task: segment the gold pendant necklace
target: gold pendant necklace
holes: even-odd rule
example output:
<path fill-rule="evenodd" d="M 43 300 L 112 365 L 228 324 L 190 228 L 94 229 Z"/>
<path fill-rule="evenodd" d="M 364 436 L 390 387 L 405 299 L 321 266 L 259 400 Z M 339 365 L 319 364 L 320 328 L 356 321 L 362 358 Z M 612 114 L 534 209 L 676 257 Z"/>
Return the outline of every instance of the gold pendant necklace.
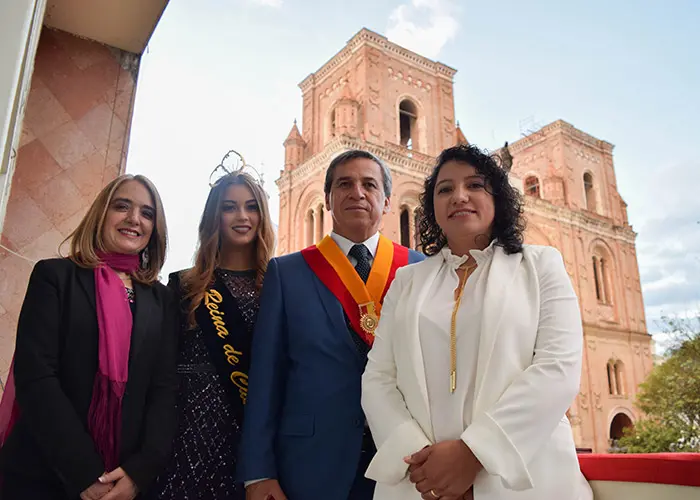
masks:
<path fill-rule="evenodd" d="M 450 392 L 454 393 L 456 389 L 456 373 L 457 369 L 456 350 L 456 346 L 457 342 L 456 337 L 456 316 L 461 303 L 462 297 L 466 283 L 470 275 L 476 269 L 477 265 L 476 263 L 465 268 L 464 279 L 459 281 L 459 290 L 456 298 L 451 317 L 450 348 L 451 367 L 450 376 Z"/>

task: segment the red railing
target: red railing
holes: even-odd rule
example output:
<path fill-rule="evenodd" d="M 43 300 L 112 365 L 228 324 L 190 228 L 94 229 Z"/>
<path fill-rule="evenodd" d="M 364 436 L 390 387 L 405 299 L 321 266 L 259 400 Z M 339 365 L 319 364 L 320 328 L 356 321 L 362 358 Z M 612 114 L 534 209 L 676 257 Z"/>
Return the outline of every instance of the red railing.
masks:
<path fill-rule="evenodd" d="M 662 453 L 658 454 L 579 454 L 579 461 L 582 473 L 588 481 L 604 481 L 652 483 L 696 487 L 700 487 L 700 453 Z"/>

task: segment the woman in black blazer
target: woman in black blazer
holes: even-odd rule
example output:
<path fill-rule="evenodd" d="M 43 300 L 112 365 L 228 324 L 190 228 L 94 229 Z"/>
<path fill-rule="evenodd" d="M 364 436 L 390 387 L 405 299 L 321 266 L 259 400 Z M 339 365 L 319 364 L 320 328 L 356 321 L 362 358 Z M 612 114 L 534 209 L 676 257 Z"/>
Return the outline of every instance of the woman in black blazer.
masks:
<path fill-rule="evenodd" d="M 39 261 L 33 270 L 19 319 L 13 370 L 16 400 L 13 407 L 17 418 L 9 431 L 0 456 L 2 471 L 2 499 L 131 500 L 147 487 L 167 461 L 177 423 L 174 409 L 176 396 L 177 306 L 172 292 L 157 281 L 166 251 L 166 226 L 160 197 L 151 182 L 143 176 L 124 175 L 114 180 L 103 189 L 72 236 L 69 258 Z M 2 406 L 13 403 L 4 398 Z"/>

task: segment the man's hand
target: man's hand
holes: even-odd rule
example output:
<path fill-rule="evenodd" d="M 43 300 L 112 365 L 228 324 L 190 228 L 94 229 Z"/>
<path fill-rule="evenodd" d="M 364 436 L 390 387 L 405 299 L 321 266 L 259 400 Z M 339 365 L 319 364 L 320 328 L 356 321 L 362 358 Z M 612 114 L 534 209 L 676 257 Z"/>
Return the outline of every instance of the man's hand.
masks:
<path fill-rule="evenodd" d="M 100 500 L 133 500 L 138 494 L 138 488 L 121 467 L 119 467 L 113 471 L 105 474 L 99 478 L 99 481 L 103 483 L 114 483 L 113 489 Z"/>
<path fill-rule="evenodd" d="M 104 484 L 99 481 L 98 480 L 80 494 L 80 500 L 99 500 L 105 495 L 113 488 L 113 484 L 110 483 Z"/>
<path fill-rule="evenodd" d="M 439 498 L 446 500 L 454 498 L 460 499 L 468 492 L 482 466 L 471 451 L 461 439 L 441 442 L 426 448 L 405 459 L 409 466 L 409 478 L 421 495 L 424 500 L 435 500 Z"/>
<path fill-rule="evenodd" d="M 246 500 L 287 500 L 287 498 L 284 494 L 277 480 L 273 479 L 269 479 L 263 481 L 257 482 L 248 486 L 246 489 Z"/>

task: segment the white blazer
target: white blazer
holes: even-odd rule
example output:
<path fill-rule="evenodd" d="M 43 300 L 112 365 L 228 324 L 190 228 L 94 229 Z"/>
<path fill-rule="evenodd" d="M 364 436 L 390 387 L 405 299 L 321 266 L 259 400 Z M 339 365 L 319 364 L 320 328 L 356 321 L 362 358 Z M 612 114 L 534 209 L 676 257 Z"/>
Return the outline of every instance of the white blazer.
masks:
<path fill-rule="evenodd" d="M 507 255 L 501 247 L 495 246 L 487 281 L 484 299 L 471 424 L 465 427 L 462 438 L 484 466 L 474 484 L 474 500 L 587 500 L 592 498 L 591 490 L 580 472 L 571 427 L 565 414 L 579 389 L 583 344 L 581 317 L 577 299 L 559 252 L 551 247 L 525 245 L 522 253 Z M 423 360 L 418 331 L 419 311 L 443 261 L 439 254 L 419 263 L 400 268 L 385 298 L 375 340 L 363 377 L 362 404 L 378 450 L 366 473 L 367 477 L 378 482 L 374 498 L 380 500 L 420 499 L 420 495 L 407 478 L 407 466 L 402 459 L 434 442 Z"/>

